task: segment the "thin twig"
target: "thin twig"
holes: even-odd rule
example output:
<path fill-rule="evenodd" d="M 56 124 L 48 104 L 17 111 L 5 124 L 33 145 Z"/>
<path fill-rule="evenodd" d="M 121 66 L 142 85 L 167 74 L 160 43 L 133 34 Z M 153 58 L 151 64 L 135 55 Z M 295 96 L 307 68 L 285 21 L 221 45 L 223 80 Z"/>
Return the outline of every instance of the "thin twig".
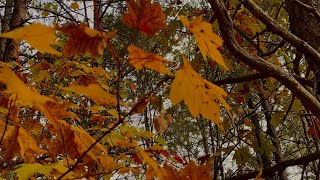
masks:
<path fill-rule="evenodd" d="M 2 146 L 2 142 L 4 138 L 5 134 L 6 131 L 8 126 L 10 115 L 11 110 L 13 106 L 13 102 L 14 102 L 17 100 L 15 99 L 14 101 L 12 99 L 10 102 L 8 112 L 6 117 L 6 121 L 3 133 L 2 132 L 2 136 L 0 142 L 0 148 Z"/>

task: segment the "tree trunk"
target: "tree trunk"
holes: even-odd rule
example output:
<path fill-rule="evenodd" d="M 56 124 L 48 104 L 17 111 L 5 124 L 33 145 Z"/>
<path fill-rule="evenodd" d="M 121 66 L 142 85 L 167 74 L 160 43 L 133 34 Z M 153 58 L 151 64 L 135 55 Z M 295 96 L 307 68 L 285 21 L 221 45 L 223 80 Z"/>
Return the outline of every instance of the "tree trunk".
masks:
<path fill-rule="evenodd" d="M 13 3 L 13 0 L 8 0 L 6 4 L 13 5 L 14 7 L 12 12 L 12 16 L 10 20 L 10 24 L 8 19 L 4 20 L 6 21 L 3 27 L 2 28 L 2 32 L 9 30 L 9 29 L 12 30 L 23 25 L 26 18 L 27 9 L 27 5 L 29 2 L 29 0 L 15 0 Z M 16 61 L 19 55 L 19 42 L 16 41 L 11 39 L 7 39 L 6 43 L 5 43 L 1 41 L 1 50 L 4 50 L 3 57 L 5 62 Z M 9 8 L 7 13 L 11 12 Z M 9 28 L 7 25 L 9 22 Z"/>
<path fill-rule="evenodd" d="M 10 30 L 10 21 L 12 17 L 12 13 L 14 2 L 14 0 L 7 0 L 5 6 L 4 17 L 2 18 L 1 25 L 1 31 L 2 33 L 6 32 Z M 5 49 L 7 40 L 6 38 L 0 38 L 0 59 L 3 60 L 4 56 Z"/>

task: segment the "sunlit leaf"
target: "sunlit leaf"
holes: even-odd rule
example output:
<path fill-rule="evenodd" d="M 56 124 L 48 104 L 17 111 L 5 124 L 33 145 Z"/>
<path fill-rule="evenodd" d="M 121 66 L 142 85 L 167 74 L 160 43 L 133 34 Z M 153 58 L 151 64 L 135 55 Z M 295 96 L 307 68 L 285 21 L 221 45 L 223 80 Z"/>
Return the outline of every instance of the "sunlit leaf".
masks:
<path fill-rule="evenodd" d="M 39 170 L 43 168 L 43 165 L 42 165 L 38 163 L 33 163 L 35 164 L 22 164 L 21 167 L 14 171 L 16 173 L 16 177 L 19 179 L 24 180 L 29 178 L 39 171 Z M 50 171 L 52 169 L 51 167 Z"/>
<path fill-rule="evenodd" d="M 68 90 L 73 92 L 82 94 L 87 97 L 91 99 L 97 103 L 103 105 L 113 105 L 117 104 L 117 100 L 115 96 L 109 93 L 105 90 L 98 84 L 89 84 L 88 86 L 80 85 L 75 83 L 73 84 L 72 84 L 67 87 L 63 87 L 62 89 Z"/>
<path fill-rule="evenodd" d="M 6 33 L 0 34 L 0 37 L 4 37 L 13 39 L 24 40 L 29 43 L 32 47 L 41 51 L 57 55 L 58 55 L 62 54 L 50 46 L 52 45 L 56 45 L 56 39 L 55 30 L 53 27 L 49 27 L 38 23 L 35 23 L 21 28 L 15 29 L 11 31 Z"/>
<path fill-rule="evenodd" d="M 143 51 L 143 50 L 138 47 L 134 46 L 130 46 L 128 47 L 129 55 L 128 61 L 137 69 L 140 70 L 144 67 L 149 69 L 154 70 L 162 74 L 168 75 L 172 75 L 172 73 L 166 69 L 165 65 L 168 63 L 163 57 L 152 53 L 148 53 Z"/>
<path fill-rule="evenodd" d="M 109 75 L 106 70 L 105 70 L 100 67 L 89 67 L 85 65 L 81 64 L 77 62 L 72 62 L 80 68 L 84 70 L 86 73 L 90 73 L 95 75 L 96 76 L 103 76 L 109 79 L 110 78 Z"/>
<path fill-rule="evenodd" d="M 180 19 L 183 24 L 190 29 L 190 30 L 194 35 L 196 41 L 203 57 L 205 58 L 208 56 L 226 69 L 228 69 L 228 68 L 224 61 L 222 56 L 218 49 L 220 47 L 224 44 L 221 38 L 213 32 L 212 24 L 211 24 L 203 20 L 202 16 L 199 16 L 194 19 L 195 20 L 189 21 L 187 17 L 181 16 L 180 15 Z"/>
<path fill-rule="evenodd" d="M 48 101 L 55 102 L 53 99 L 39 94 L 38 92 L 26 86 L 15 74 L 6 63 L 0 62 L 0 82 L 4 83 L 6 86 L 6 88 L 4 92 L 10 94 L 14 95 L 14 98 L 18 104 L 18 105 L 23 106 L 27 106 L 31 107 L 35 106 L 41 110 Z"/>
<path fill-rule="evenodd" d="M 220 119 L 220 103 L 223 104 L 226 109 L 229 109 L 229 106 L 223 97 L 228 95 L 223 89 L 215 85 L 204 79 L 196 72 L 192 68 L 190 64 L 187 59 L 183 56 L 184 65 L 181 69 L 177 71 L 176 75 L 171 87 L 170 98 L 173 105 L 177 104 L 183 100 L 192 115 L 196 117 L 200 114 L 204 117 L 211 120 L 217 124 L 222 129 L 222 123 Z"/>
<path fill-rule="evenodd" d="M 2 151 L 5 155 L 5 158 L 8 159 L 12 158 L 15 155 L 19 155 L 23 158 L 24 158 L 25 162 L 32 162 L 34 159 L 34 154 L 42 154 L 46 153 L 46 151 L 39 148 L 35 140 L 28 133 L 23 127 L 19 126 L 5 125 L 4 121 L 0 121 L 0 134 L 2 135 L 4 130 L 5 131 L 3 141 L 3 146 L 4 144 Z"/>
<path fill-rule="evenodd" d="M 83 152 L 85 152 L 89 147 L 89 146 L 95 142 L 95 139 L 88 134 L 83 128 L 70 125 L 65 122 L 60 120 L 60 125 L 61 127 L 60 132 L 62 132 L 63 137 L 68 139 L 69 140 L 64 142 L 64 146 L 69 156 L 73 159 L 75 159 L 81 156 Z M 87 153 L 83 160 L 87 163 L 91 164 L 97 162 L 97 157 L 102 154 L 106 154 L 107 152 L 104 146 L 103 146 L 99 143 L 98 143 Z"/>
<path fill-rule="evenodd" d="M 27 179 L 31 177 L 36 173 L 38 173 L 42 174 L 46 176 L 50 175 L 50 171 L 54 168 L 58 170 L 61 165 L 62 164 L 56 163 L 52 164 L 44 165 L 37 163 L 33 163 L 35 164 L 22 164 L 20 168 L 19 168 L 14 171 L 16 173 L 16 177 L 19 179 L 23 180 Z"/>
<path fill-rule="evenodd" d="M 139 29 L 142 32 L 146 35 L 154 35 L 165 26 L 165 20 L 166 18 L 159 3 L 153 3 L 152 4 L 150 0 L 126 0 L 126 1 L 128 5 L 128 12 L 124 14 L 123 19 L 123 21 L 127 26 Z"/>
<path fill-rule="evenodd" d="M 142 162 L 147 164 L 147 179 L 150 179 L 150 177 L 154 178 L 155 177 L 159 177 L 157 178 L 163 179 L 166 174 L 164 170 L 165 169 L 162 169 L 156 161 L 148 155 L 148 153 L 144 151 L 141 147 L 136 147 L 137 151 L 137 154 L 139 158 Z"/>

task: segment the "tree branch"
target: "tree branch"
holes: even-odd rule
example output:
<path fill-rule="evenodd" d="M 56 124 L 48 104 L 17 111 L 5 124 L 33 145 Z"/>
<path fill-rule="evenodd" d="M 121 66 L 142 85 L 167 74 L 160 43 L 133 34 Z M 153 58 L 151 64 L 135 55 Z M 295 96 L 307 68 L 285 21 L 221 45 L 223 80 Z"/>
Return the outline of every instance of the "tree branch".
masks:
<path fill-rule="evenodd" d="M 217 85 L 233 84 L 237 83 L 241 83 L 255 80 L 268 78 L 272 76 L 269 75 L 264 73 L 254 73 L 256 74 L 251 74 L 243 76 L 237 77 L 228 78 L 220 80 L 214 81 L 213 83 Z M 314 85 L 312 81 L 301 77 L 296 75 L 293 75 L 297 80 L 300 83 L 306 86 L 313 87 Z"/>
<path fill-rule="evenodd" d="M 318 10 L 313 7 L 306 4 L 298 0 L 290 0 L 293 2 L 306 9 L 313 14 L 318 18 L 319 21 L 320 19 L 320 14 Z"/>
<path fill-rule="evenodd" d="M 320 63 L 320 54 L 313 48 L 307 43 L 296 36 L 287 30 L 283 28 L 273 19 L 267 14 L 251 0 L 242 0 L 242 2 L 247 9 L 257 18 L 267 26 L 268 30 L 278 35 L 294 46 L 298 49 L 305 53 L 307 55 L 311 57 L 310 60 L 318 64 Z"/>
<path fill-rule="evenodd" d="M 251 55 L 239 46 L 234 37 L 233 30 L 233 23 L 229 16 L 225 7 L 221 0 L 209 0 L 211 6 L 215 13 L 218 20 L 223 39 L 226 46 L 234 56 L 252 68 L 264 73 L 276 79 L 286 86 L 294 95 L 300 99 L 304 106 L 311 110 L 311 111 L 316 117 L 320 118 L 320 104 L 318 100 L 306 89 L 295 79 L 293 75 L 280 67 L 266 61 L 260 57 Z M 312 48 L 307 50 L 310 52 L 315 51 L 314 57 L 318 57 L 320 63 L 320 55 L 309 45 L 304 47 L 308 47 Z M 300 41 L 303 42 L 306 44 L 304 41 Z"/>
<path fill-rule="evenodd" d="M 263 169 L 262 172 L 261 178 L 273 176 L 275 173 L 276 172 L 280 173 L 284 171 L 287 167 L 301 165 L 308 165 L 309 163 L 317 160 L 320 159 L 320 152 L 314 152 L 316 153 L 312 153 L 299 158 L 292 159 L 284 161 L 282 161 L 273 166 L 272 166 L 269 168 Z M 251 178 L 255 178 L 259 172 L 258 170 L 256 171 L 255 171 L 240 175 L 227 178 L 226 180 L 230 180 L 234 179 L 241 180 L 246 180 Z"/>

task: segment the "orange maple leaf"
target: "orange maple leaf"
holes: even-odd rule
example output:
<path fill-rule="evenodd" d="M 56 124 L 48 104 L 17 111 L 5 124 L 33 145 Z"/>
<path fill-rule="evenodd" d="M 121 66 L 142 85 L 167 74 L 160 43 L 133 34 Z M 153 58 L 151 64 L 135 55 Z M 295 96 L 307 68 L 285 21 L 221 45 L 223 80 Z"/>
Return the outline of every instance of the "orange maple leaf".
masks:
<path fill-rule="evenodd" d="M 123 18 L 123 22 L 128 26 L 131 27 L 136 28 L 146 35 L 150 35 L 150 36 L 154 35 L 165 26 L 165 20 L 166 18 L 159 3 L 153 3 L 152 4 L 150 0 L 141 0 L 137 1 L 133 0 L 126 0 L 128 5 L 128 12 L 124 14 Z"/>
<path fill-rule="evenodd" d="M 136 69 L 140 70 L 144 67 L 158 72 L 165 75 L 172 75 L 172 73 L 168 70 L 166 69 L 165 65 L 169 63 L 169 62 L 165 60 L 162 56 L 151 53 L 144 52 L 143 50 L 138 47 L 134 46 L 130 46 L 128 47 L 129 55 L 128 60 Z"/>
<path fill-rule="evenodd" d="M 93 57 L 97 57 L 102 54 L 107 45 L 107 40 L 115 36 L 116 32 L 115 31 L 111 32 L 100 32 L 93 29 L 90 29 L 86 24 L 82 24 L 78 25 L 74 23 L 67 23 L 61 27 L 57 27 L 57 31 L 58 30 L 64 33 L 69 36 L 69 38 L 64 47 L 63 52 L 65 56 L 70 56 L 83 54 L 87 52 L 91 54 Z"/>

